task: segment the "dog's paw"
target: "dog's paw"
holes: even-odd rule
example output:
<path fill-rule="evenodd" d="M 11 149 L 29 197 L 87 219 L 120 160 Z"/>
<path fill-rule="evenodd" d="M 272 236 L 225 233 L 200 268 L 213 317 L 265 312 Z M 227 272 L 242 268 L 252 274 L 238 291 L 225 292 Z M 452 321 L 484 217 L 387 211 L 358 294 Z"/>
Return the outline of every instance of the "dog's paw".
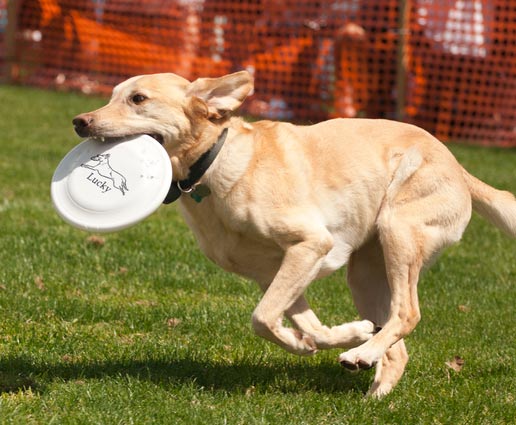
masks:
<path fill-rule="evenodd" d="M 353 360 L 341 359 L 339 356 L 339 361 L 342 366 L 346 369 L 351 372 L 357 372 L 361 370 L 366 370 L 370 369 L 375 366 L 375 363 L 371 364 L 361 360 L 360 359 L 356 360 L 356 364 Z"/>
<path fill-rule="evenodd" d="M 361 321 L 349 322 L 332 328 L 331 330 L 334 341 L 335 341 L 334 346 L 339 346 L 347 348 L 358 346 L 370 340 L 377 332 L 378 328 L 374 323 L 368 320 L 363 320 Z"/>
<path fill-rule="evenodd" d="M 384 383 L 386 384 L 374 385 L 373 383 L 373 385 L 366 395 L 371 398 L 378 399 L 380 399 L 392 391 L 393 387 L 394 386 L 390 383 Z"/>
<path fill-rule="evenodd" d="M 294 354 L 306 356 L 314 355 L 317 351 L 317 347 L 313 339 L 309 336 L 304 334 L 297 330 L 292 330 L 293 334 L 294 334 L 297 341 L 295 347 L 292 351 Z"/>
<path fill-rule="evenodd" d="M 358 339 L 360 339 L 364 342 L 369 340 L 377 333 L 378 333 L 381 328 L 375 325 L 375 323 L 368 320 L 364 320 L 360 321 L 352 322 L 352 323 L 356 328 L 357 335 Z"/>
<path fill-rule="evenodd" d="M 375 366 L 381 356 L 379 356 L 374 353 L 368 352 L 360 349 L 360 348 L 350 350 L 341 354 L 338 359 L 341 365 L 346 369 L 350 371 L 355 372 L 362 370 L 366 370 L 371 368 Z"/>

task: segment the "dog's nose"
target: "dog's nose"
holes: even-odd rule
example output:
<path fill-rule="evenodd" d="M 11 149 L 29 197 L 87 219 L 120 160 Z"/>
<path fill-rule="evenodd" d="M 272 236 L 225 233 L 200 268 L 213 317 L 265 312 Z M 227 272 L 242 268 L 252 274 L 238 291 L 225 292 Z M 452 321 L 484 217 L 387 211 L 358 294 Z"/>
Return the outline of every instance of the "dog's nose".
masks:
<path fill-rule="evenodd" d="M 90 133 L 90 129 L 91 125 L 93 122 L 93 118 L 91 115 L 87 114 L 82 114 L 77 116 L 72 120 L 74 127 L 74 128 L 76 132 L 79 136 L 84 137 L 88 136 Z"/>

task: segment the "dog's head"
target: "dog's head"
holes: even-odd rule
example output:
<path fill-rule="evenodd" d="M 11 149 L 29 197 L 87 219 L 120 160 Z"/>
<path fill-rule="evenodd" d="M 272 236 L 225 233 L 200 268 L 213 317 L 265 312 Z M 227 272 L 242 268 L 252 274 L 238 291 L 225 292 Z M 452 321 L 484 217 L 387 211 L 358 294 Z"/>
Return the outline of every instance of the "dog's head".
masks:
<path fill-rule="evenodd" d="M 95 161 L 100 163 L 107 162 L 110 156 L 110 154 L 98 154 L 96 155 L 91 157 L 90 160 Z"/>
<path fill-rule="evenodd" d="M 217 122 L 239 107 L 253 89 L 253 78 L 248 72 L 243 71 L 216 78 L 201 78 L 192 82 L 171 73 L 136 76 L 125 81 L 114 88 L 111 99 L 107 105 L 94 111 L 78 115 L 72 120 L 75 130 L 81 137 L 108 138 L 117 138 L 142 134 L 150 135 L 160 142 L 171 153 L 184 141 L 191 141 L 201 127 Z"/>

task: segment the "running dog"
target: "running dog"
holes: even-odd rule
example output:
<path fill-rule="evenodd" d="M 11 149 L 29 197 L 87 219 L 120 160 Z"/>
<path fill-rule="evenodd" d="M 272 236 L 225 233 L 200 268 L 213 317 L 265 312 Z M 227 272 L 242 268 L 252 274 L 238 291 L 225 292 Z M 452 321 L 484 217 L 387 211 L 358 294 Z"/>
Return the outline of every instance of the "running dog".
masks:
<path fill-rule="evenodd" d="M 98 154 L 90 158 L 92 162 L 93 161 L 97 163 L 93 165 L 87 164 L 81 164 L 82 167 L 90 169 L 97 172 L 98 175 L 111 180 L 113 187 L 117 189 L 124 195 L 128 190 L 126 178 L 120 173 L 113 169 L 109 162 L 110 154 Z"/>
<path fill-rule="evenodd" d="M 162 143 L 169 155 L 180 190 L 197 192 L 200 187 L 205 196 L 196 198 L 180 191 L 180 208 L 202 251 L 223 269 L 254 279 L 265 293 L 252 314 L 252 325 L 257 334 L 296 354 L 309 355 L 321 349 L 346 348 L 338 359 L 343 366 L 354 371 L 376 366 L 375 378 L 368 394 L 379 397 L 391 391 L 401 377 L 408 359 L 404 341 L 420 320 L 417 287 L 420 272 L 446 247 L 459 241 L 474 210 L 512 237 L 516 237 L 516 200 L 512 193 L 495 189 L 469 174 L 442 143 L 422 129 L 408 124 L 384 120 L 358 119 L 335 119 L 308 126 L 266 121 L 248 123 L 232 115 L 254 88 L 250 73 L 243 71 L 216 78 L 201 78 L 192 82 L 173 74 L 144 75 L 131 78 L 115 87 L 110 102 L 100 109 L 79 115 L 72 122 L 81 137 L 114 138 L 147 133 Z M 303 295 L 310 283 L 345 266 L 352 296 L 362 320 L 330 327 L 322 325 Z M 199 163 L 211 155 L 211 164 L 199 171 Z M 282 318 L 287 318 L 293 327 L 286 327 Z M 211 154 L 216 145 L 219 154 Z"/>

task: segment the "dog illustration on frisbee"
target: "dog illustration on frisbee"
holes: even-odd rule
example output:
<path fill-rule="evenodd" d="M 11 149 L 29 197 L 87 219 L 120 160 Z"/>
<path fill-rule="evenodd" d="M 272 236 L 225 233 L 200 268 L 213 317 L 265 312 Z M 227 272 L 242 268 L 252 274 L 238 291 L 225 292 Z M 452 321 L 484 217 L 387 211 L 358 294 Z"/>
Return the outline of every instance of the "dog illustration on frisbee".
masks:
<path fill-rule="evenodd" d="M 109 162 L 110 154 L 98 154 L 90 158 L 90 160 L 96 162 L 96 164 L 88 164 L 90 163 L 81 164 L 82 167 L 90 169 L 96 172 L 100 176 L 111 180 L 113 187 L 117 189 L 125 196 L 125 192 L 129 190 L 127 186 L 127 180 L 121 173 L 117 171 L 111 166 Z"/>

